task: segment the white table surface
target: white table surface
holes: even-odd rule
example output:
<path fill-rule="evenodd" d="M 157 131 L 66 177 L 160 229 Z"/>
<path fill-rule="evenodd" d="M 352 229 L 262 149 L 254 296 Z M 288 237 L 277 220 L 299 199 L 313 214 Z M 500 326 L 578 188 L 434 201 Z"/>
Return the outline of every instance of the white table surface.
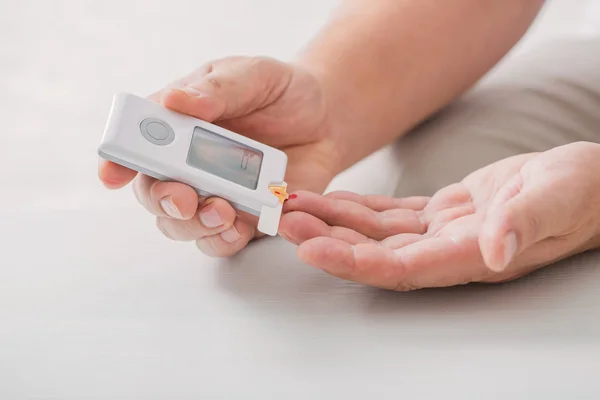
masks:
<path fill-rule="evenodd" d="M 222 0 L 120 1 L 8 1 L 0 2 L 0 112 L 4 142 L 0 154 L 0 399 L 42 399 L 367 398 L 368 394 L 384 398 L 531 399 L 598 398 L 600 357 L 600 269 L 579 265 L 594 253 L 579 256 L 515 283 L 501 286 L 477 286 L 392 294 L 335 279 L 296 261 L 293 247 L 279 239 L 260 241 L 230 260 L 205 258 L 192 244 L 169 242 L 156 231 L 153 219 L 138 207 L 130 191 L 108 192 L 96 181 L 96 148 L 114 91 L 130 91 L 143 95 L 212 58 L 233 54 L 265 54 L 288 59 L 326 18 L 333 1 Z M 598 34 L 600 10 L 596 1 L 554 1 L 523 46 L 556 36 Z M 392 171 L 371 180 L 373 170 L 381 171 L 392 161 L 384 151 L 344 174 L 332 186 L 363 192 L 390 193 L 396 174 Z"/>

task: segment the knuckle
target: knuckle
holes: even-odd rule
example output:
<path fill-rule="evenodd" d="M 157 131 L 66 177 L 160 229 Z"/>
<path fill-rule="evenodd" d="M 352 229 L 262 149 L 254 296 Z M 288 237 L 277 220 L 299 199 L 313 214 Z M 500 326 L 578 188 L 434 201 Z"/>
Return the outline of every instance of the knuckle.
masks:
<path fill-rule="evenodd" d="M 201 73 L 207 75 L 205 74 L 209 74 L 213 71 L 215 67 L 215 63 L 213 62 L 209 62 L 205 64 L 200 68 Z"/>
<path fill-rule="evenodd" d="M 287 72 L 288 70 L 285 63 L 279 61 L 272 58 L 261 56 L 249 58 L 244 66 L 244 70 L 248 71 L 249 75 L 262 82 L 265 86 L 265 90 L 276 91 L 276 89 L 280 89 L 281 82 L 289 82 L 283 77 L 287 76 Z"/>
<path fill-rule="evenodd" d="M 210 76 L 205 80 L 215 89 L 221 89 L 223 84 L 220 78 L 219 78 L 215 76 Z"/>

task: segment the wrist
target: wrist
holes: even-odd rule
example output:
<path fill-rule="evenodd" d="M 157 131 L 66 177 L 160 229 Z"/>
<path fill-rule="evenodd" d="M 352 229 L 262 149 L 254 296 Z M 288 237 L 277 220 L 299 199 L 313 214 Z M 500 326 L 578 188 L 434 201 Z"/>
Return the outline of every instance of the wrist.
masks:
<path fill-rule="evenodd" d="M 329 152 L 328 169 L 335 176 L 372 152 L 370 148 L 377 139 L 364 134 L 366 130 L 361 126 L 357 113 L 352 111 L 355 106 L 354 97 L 347 85 L 341 89 L 339 80 L 336 76 L 318 63 L 305 58 L 296 61 L 294 65 L 312 77 L 319 89 L 325 117 L 322 124 L 323 134 L 323 151 Z"/>

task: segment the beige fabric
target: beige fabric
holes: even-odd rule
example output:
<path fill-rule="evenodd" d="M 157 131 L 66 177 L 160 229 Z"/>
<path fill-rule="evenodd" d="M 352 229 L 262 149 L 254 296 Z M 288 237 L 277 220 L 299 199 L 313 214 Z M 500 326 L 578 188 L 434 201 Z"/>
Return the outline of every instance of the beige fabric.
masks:
<path fill-rule="evenodd" d="M 600 141 L 600 39 L 577 41 L 573 40 L 554 42 L 530 52 L 512 58 L 492 73 L 473 90 L 399 142 L 396 149 L 402 166 L 400 179 L 396 192 L 396 196 L 431 195 L 444 186 L 459 181 L 470 172 L 503 158 L 525 152 L 542 151 L 575 141 Z"/>

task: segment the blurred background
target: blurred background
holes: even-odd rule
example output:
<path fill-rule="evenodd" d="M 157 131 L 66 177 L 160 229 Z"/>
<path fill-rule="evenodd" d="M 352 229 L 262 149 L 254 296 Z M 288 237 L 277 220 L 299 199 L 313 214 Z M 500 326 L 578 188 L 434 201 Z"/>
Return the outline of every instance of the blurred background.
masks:
<path fill-rule="evenodd" d="M 598 274 L 582 270 L 574 276 L 555 270 L 504 288 L 438 291 L 391 295 L 330 278 L 295 261 L 294 247 L 278 241 L 261 242 L 230 262 L 207 259 L 191 245 L 166 241 L 129 191 L 107 192 L 97 180 L 97 150 L 114 92 L 125 91 L 145 96 L 209 60 L 230 55 L 268 55 L 288 61 L 327 19 L 337 0 L 0 0 L 0 113 L 3 140 L 0 155 L 0 399 L 141 399 L 270 398 L 264 394 L 280 393 L 279 398 L 367 398 L 377 392 L 381 398 L 419 398 L 425 390 L 433 398 L 461 398 L 467 388 L 475 398 L 540 398 L 599 398 L 588 394 L 598 387 Z M 600 2 L 596 0 L 551 0 L 515 53 L 556 37 L 600 35 Z M 331 186 L 366 193 L 390 193 L 396 180 L 393 169 L 380 167 L 390 161 L 385 149 L 339 176 Z"/>

